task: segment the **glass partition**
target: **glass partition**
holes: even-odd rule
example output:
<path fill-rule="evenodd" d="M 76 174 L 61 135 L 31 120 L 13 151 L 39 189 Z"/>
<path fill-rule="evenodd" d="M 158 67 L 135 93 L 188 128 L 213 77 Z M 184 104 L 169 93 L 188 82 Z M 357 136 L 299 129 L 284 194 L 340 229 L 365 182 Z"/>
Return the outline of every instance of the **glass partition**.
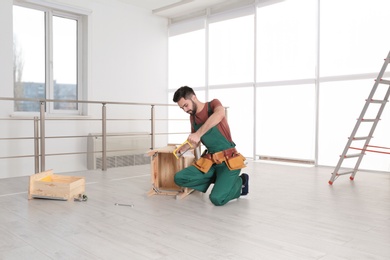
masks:
<path fill-rule="evenodd" d="M 191 87 L 205 86 L 205 29 L 197 30 L 174 36 L 169 38 L 169 89 L 176 89 L 182 86 L 187 85 Z"/>
<path fill-rule="evenodd" d="M 214 23 L 210 23 L 209 28 L 209 85 L 229 84 L 245 82 L 253 82 L 254 46 L 254 14 L 246 16 Z"/>
<path fill-rule="evenodd" d="M 261 7 L 257 9 L 257 80 L 261 82 L 264 81 L 277 81 L 299 79 L 310 78 L 314 78 L 315 74 L 316 56 L 316 1 L 310 0 L 290 0 L 271 5 Z"/>
<path fill-rule="evenodd" d="M 390 1 L 378 0 L 367 1 L 345 0 L 342 1 L 336 0 L 321 1 L 320 30 L 321 36 L 320 38 L 321 76 L 331 76 L 362 73 L 379 72 L 383 61 L 389 51 L 390 45 L 390 35 L 388 32 L 388 12 L 390 9 Z"/>
<path fill-rule="evenodd" d="M 307 85 L 267 87 L 258 88 L 256 97 L 257 107 L 256 120 L 257 118 L 257 133 L 256 154 L 263 156 L 270 157 L 296 159 L 313 161 L 315 156 L 314 152 L 315 130 L 315 104 L 314 100 L 315 94 L 315 89 L 313 84 Z"/>

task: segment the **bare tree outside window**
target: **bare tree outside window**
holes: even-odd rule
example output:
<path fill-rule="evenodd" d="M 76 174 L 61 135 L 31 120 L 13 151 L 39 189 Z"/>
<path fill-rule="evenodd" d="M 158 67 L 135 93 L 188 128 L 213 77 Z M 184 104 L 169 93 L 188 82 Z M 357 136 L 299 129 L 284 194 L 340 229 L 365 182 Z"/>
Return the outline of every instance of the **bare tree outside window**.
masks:
<path fill-rule="evenodd" d="M 13 30 L 14 44 L 13 48 L 14 54 L 14 98 L 29 98 L 42 99 L 46 97 L 45 78 L 45 14 L 43 11 L 17 6 L 13 6 Z M 15 101 L 14 111 L 33 112 L 39 111 L 40 107 L 39 102 L 27 101 Z"/>
<path fill-rule="evenodd" d="M 17 38 L 14 34 L 13 45 L 14 61 L 13 68 L 14 90 L 14 97 L 16 98 L 20 98 L 24 97 L 23 92 L 22 79 L 24 63 L 23 57 L 23 53 L 21 47 L 18 42 Z M 15 111 L 20 111 L 21 109 L 21 105 L 19 101 L 14 102 L 14 107 Z"/>

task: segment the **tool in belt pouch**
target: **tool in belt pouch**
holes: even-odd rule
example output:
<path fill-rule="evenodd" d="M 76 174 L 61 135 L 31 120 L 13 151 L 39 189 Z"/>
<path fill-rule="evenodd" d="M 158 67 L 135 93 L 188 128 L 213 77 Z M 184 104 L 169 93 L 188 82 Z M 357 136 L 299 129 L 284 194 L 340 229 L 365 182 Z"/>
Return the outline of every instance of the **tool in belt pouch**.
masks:
<path fill-rule="evenodd" d="M 237 170 L 246 167 L 245 163 L 243 162 L 247 159 L 244 156 L 239 153 L 234 149 L 234 151 L 229 153 L 225 153 L 226 163 L 230 171 L 231 170 Z"/>
<path fill-rule="evenodd" d="M 202 172 L 205 173 L 207 173 L 213 164 L 213 160 L 211 158 L 211 154 L 207 154 L 207 150 L 205 150 L 205 151 L 202 155 L 197 161 L 193 162 L 193 165 Z"/>
<path fill-rule="evenodd" d="M 202 155 L 200 159 L 193 163 L 194 166 L 204 173 L 207 173 L 213 164 L 220 164 L 224 162 L 224 160 L 229 170 L 237 170 L 246 167 L 244 163 L 245 159 L 246 158 L 239 153 L 238 153 L 235 148 L 231 148 L 226 150 L 212 154 L 208 154 L 206 150 Z"/>

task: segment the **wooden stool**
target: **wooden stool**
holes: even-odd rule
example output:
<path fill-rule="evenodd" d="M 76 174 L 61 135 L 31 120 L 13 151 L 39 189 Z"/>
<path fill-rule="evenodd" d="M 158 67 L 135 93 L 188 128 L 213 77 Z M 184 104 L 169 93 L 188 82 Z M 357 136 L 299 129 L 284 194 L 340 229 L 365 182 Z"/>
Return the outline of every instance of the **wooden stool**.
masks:
<path fill-rule="evenodd" d="M 169 195 L 176 196 L 176 199 L 181 199 L 185 197 L 191 193 L 193 189 L 186 188 L 177 186 L 174 181 L 174 175 L 179 171 L 191 165 L 195 158 L 192 153 L 188 153 L 178 159 L 173 155 L 173 151 L 177 148 L 173 144 L 162 148 L 155 149 L 147 153 L 148 156 L 151 156 L 151 173 L 152 189 L 148 193 L 149 196 L 156 195 Z"/>

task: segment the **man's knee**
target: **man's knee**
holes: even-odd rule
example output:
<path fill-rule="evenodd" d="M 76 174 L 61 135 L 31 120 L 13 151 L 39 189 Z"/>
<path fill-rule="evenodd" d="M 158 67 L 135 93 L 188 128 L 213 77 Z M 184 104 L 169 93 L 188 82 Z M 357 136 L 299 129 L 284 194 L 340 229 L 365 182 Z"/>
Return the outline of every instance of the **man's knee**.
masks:
<path fill-rule="evenodd" d="M 225 205 L 228 201 L 224 198 L 220 196 L 217 195 L 217 196 L 214 194 L 210 194 L 209 198 L 212 203 L 216 206 L 220 206 Z"/>
<path fill-rule="evenodd" d="M 182 186 L 183 182 L 183 179 L 181 174 L 179 173 L 181 172 L 177 172 L 174 176 L 174 181 L 176 185 L 181 186 Z"/>

